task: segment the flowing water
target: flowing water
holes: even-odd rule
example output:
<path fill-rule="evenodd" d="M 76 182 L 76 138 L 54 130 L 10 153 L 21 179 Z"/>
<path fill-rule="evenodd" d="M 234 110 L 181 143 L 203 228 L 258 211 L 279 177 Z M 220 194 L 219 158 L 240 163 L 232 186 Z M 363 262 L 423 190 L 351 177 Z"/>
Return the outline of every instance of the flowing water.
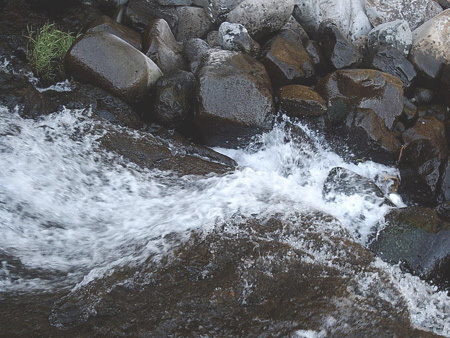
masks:
<path fill-rule="evenodd" d="M 392 207 L 361 194 L 335 196 L 332 201 L 323 199 L 322 189 L 330 169 L 339 166 L 373 180 L 398 207 L 403 205 L 396 194 L 389 195 L 390 181 L 386 178 L 400 175 L 396 169 L 368 161 L 351 163 L 334 153 L 321 136 L 301 124 L 288 129 L 289 121 L 280 121 L 272 131 L 258 137 L 246 148 L 238 150 L 215 149 L 238 161 L 238 169 L 225 175 L 191 176 L 180 177 L 168 172 L 143 169 L 110 152 L 103 150 L 98 141 L 105 131 L 104 123 L 91 118 L 89 110 L 63 110 L 38 120 L 22 119 L 17 112 L 0 107 L 0 297 L 16 293 L 44 293 L 56 290 L 66 290 L 72 292 L 105 275 L 117 266 L 137 266 L 150 257 L 162 257 L 172 251 L 166 236 L 176 233 L 181 239 L 188 239 L 192 231 L 206 233 L 236 215 L 259 216 L 317 210 L 334 216 L 355 241 L 365 244 L 383 223 L 383 217 Z M 374 264 L 387 273 L 408 306 L 412 323 L 417 326 L 450 337 L 450 298 L 417 278 L 401 272 L 399 268 L 376 260 Z M 109 125 L 132 137 L 139 138 L 139 132 Z M 307 331 L 298 332 L 298 336 L 322 336 L 319 332 Z M 374 281 L 371 276 L 361 283 L 369 287 Z"/>

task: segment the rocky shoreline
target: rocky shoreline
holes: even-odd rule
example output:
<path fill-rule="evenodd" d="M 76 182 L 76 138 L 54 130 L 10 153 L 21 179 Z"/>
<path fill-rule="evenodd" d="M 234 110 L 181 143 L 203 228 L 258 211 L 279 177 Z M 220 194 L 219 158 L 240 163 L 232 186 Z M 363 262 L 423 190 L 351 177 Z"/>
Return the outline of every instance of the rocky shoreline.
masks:
<path fill-rule="evenodd" d="M 237 162 L 207 147 L 244 147 L 253 136 L 269 130 L 282 114 L 304 123 L 325 136 L 338 153 L 344 143 L 350 150 L 353 160 L 372 160 L 400 168 L 401 182 L 395 177 L 393 187 L 410 206 L 403 209 L 393 209 L 387 217 L 387 226 L 373 240 L 369 247 L 372 253 L 358 248 L 369 266 L 374 254 L 448 291 L 450 278 L 450 115 L 450 5 L 447 1 L 365 0 L 344 1 L 338 0 L 134 0 L 124 1 L 114 0 L 66 1 L 2 0 L 0 4 L 0 105 L 13 110 L 18 108 L 24 118 L 38 119 L 62 108 L 83 109 L 90 107 L 93 119 L 132 129 L 140 135 L 139 142 L 116 130 L 105 130 L 101 146 L 144 168 L 174 171 L 179 175 L 225 174 L 234 170 Z M 71 81 L 69 91 L 39 90 L 44 85 L 30 75 L 31 69 L 26 57 L 27 41 L 24 34 L 28 26 L 38 27 L 49 21 L 57 23 L 61 29 L 82 34 L 67 52 L 64 67 Z M 333 168 L 324 187 L 324 196 L 331 191 L 349 195 L 355 187 L 366 190 L 383 204 L 390 203 L 375 184 L 341 168 Z M 87 295 L 71 295 L 72 299 L 61 301 L 51 324 L 66 329 L 79 325 L 85 336 L 98 319 L 86 324 L 80 318 L 87 315 L 64 307 L 64 303 L 79 302 Z M 146 286 L 132 297 L 158 297 Z M 426 333 L 405 333 L 400 325 L 391 329 L 397 334 L 428 337 Z M 287 335 L 294 326 L 293 322 L 278 331 Z M 167 327 L 165 332 L 179 335 L 187 332 Z M 393 324 L 383 317 L 381 332 Z M 119 334 L 123 328 L 116 327 L 106 334 Z M 213 242 L 229 241 L 214 234 Z M 187 254 L 178 259 L 183 262 L 193 259 Z M 94 292 L 101 293 L 103 286 L 93 285 Z M 262 331 L 247 329 L 245 333 L 252 335 Z M 212 331 L 198 329 L 191 332 L 205 334 Z M 184 303 L 179 305 L 180 311 L 189 311 Z M 194 241 L 193 248 L 205 245 Z M 213 317 L 204 320 L 215 324 Z M 191 298 L 191 290 L 183 295 Z M 268 251 L 284 250 L 270 247 Z M 183 150 L 174 153 L 172 147 Z M 401 313 L 399 322 L 406 320 Z"/>

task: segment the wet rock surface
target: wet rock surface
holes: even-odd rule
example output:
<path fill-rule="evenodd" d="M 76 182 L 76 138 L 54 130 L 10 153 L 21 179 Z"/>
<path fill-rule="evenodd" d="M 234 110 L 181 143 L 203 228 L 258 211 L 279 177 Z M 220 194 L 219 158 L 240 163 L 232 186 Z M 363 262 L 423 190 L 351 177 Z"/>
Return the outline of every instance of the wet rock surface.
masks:
<path fill-rule="evenodd" d="M 326 114 L 327 108 L 326 103 L 318 93 L 305 86 L 296 85 L 287 86 L 281 87 L 278 94 L 280 102 L 279 106 L 282 112 L 291 117 L 305 118 L 310 117 L 320 117 Z"/>
<path fill-rule="evenodd" d="M 410 49 L 412 45 L 412 33 L 410 28 L 408 22 L 401 20 L 396 20 L 394 21 L 385 23 L 377 26 L 369 32 L 368 36 L 368 40 L 369 48 L 373 50 L 377 49 L 381 46 L 390 46 L 395 48 L 401 52 L 406 56 L 408 56 Z"/>
<path fill-rule="evenodd" d="M 387 225 L 379 234 L 377 238 L 371 245 L 371 249 L 383 259 L 394 264 L 401 263 L 404 268 L 430 281 L 443 288 L 448 288 L 450 281 L 450 223 L 444 221 L 438 218 L 435 211 L 432 209 L 420 207 L 410 207 L 391 211 L 386 217 Z"/>
<path fill-rule="evenodd" d="M 162 6 L 155 1 L 137 0 L 130 0 L 126 8 L 124 16 L 124 22 L 136 30 L 142 32 L 145 30 L 151 21 L 160 18 L 165 20 L 173 30 L 177 27 L 179 18 L 176 11 L 176 7 L 172 6 Z"/>
<path fill-rule="evenodd" d="M 250 37 L 247 30 L 244 26 L 240 24 L 224 22 L 220 25 L 218 33 L 218 42 L 222 47 L 223 49 L 239 51 L 246 52 L 254 56 L 258 55 L 260 48 L 259 44 Z"/>
<path fill-rule="evenodd" d="M 179 19 L 177 27 L 175 31 L 175 36 L 178 41 L 186 41 L 192 38 L 199 38 L 205 36 L 212 28 L 212 23 L 207 13 L 203 8 L 187 6 L 176 7 L 176 13 Z"/>
<path fill-rule="evenodd" d="M 196 125 L 203 137 L 204 141 L 207 145 L 224 146 L 233 146 L 260 131 L 268 130 L 272 124 L 274 109 L 270 80 L 263 66 L 245 53 L 226 51 L 212 51 L 197 76 L 199 84 L 199 90 L 198 95 L 199 105 L 195 118 Z"/>
<path fill-rule="evenodd" d="M 75 78 L 98 86 L 122 98 L 130 104 L 135 104 L 145 99 L 149 92 L 156 82 L 158 78 L 162 76 L 162 72 L 152 60 L 130 45 L 116 36 L 106 33 L 87 33 L 77 40 L 67 54 L 65 62 L 68 70 Z M 105 55 L 114 55 L 114 58 L 105 58 Z"/>
<path fill-rule="evenodd" d="M 289 29 L 280 33 L 272 39 L 267 42 L 263 49 L 261 60 L 268 72 L 273 83 L 279 86 L 294 83 L 303 83 L 311 81 L 315 73 L 314 64 L 310 56 L 302 44 L 301 37 Z"/>

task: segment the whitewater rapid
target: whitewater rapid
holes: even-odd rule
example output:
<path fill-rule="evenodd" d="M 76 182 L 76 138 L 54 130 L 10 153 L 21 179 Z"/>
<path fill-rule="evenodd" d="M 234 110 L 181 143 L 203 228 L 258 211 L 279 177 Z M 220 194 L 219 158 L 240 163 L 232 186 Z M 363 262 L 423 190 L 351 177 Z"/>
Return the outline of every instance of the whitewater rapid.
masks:
<path fill-rule="evenodd" d="M 386 204 L 380 205 L 362 195 L 339 196 L 332 202 L 325 201 L 321 190 L 330 170 L 334 167 L 342 167 L 375 181 L 385 194 L 389 194 L 389 182 L 386 178 L 400 175 L 396 169 L 369 161 L 350 163 L 334 153 L 321 136 L 300 124 L 294 125 L 302 131 L 299 135 L 286 127 L 290 122 L 285 120 L 278 123 L 272 131 L 258 137 L 247 148 L 238 150 L 220 149 L 216 150 L 235 159 L 240 167 L 226 175 L 188 176 L 180 177 L 172 173 L 141 168 L 121 157 L 101 148 L 99 140 L 105 132 L 105 125 L 138 139 L 142 133 L 95 120 L 89 110 L 63 110 L 37 120 L 22 119 L 18 113 L 0 106 L 0 292 L 45 292 L 58 287 L 77 288 L 106 273 L 115 266 L 139 264 L 152 255 L 163 255 L 170 251 L 165 238 L 175 233 L 182 238 L 189 238 L 191 231 L 207 232 L 237 214 L 259 216 L 317 210 L 334 216 L 353 237 L 355 241 L 365 244 L 368 239 L 383 223 L 383 216 L 392 208 Z M 439 292 L 418 278 L 402 273 L 399 268 L 376 260 L 377 267 L 386 271 L 408 303 L 412 322 L 416 325 L 450 337 L 450 299 L 445 293 Z M 394 200 L 398 207 L 403 205 L 401 201 Z M 367 279 L 361 284 L 374 282 Z"/>

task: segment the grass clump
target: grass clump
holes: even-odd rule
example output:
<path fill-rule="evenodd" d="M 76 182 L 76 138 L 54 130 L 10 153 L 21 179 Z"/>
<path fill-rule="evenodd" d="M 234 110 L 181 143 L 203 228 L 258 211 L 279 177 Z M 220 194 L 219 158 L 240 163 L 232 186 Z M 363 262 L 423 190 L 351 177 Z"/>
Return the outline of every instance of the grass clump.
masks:
<path fill-rule="evenodd" d="M 45 83 L 51 83 L 65 78 L 64 65 L 63 66 L 64 57 L 76 38 L 78 37 L 66 32 L 59 30 L 54 23 L 48 23 L 36 31 L 31 28 L 28 28 L 28 35 L 25 36 L 29 41 L 27 55 L 28 59 L 35 74 L 38 77 Z"/>

